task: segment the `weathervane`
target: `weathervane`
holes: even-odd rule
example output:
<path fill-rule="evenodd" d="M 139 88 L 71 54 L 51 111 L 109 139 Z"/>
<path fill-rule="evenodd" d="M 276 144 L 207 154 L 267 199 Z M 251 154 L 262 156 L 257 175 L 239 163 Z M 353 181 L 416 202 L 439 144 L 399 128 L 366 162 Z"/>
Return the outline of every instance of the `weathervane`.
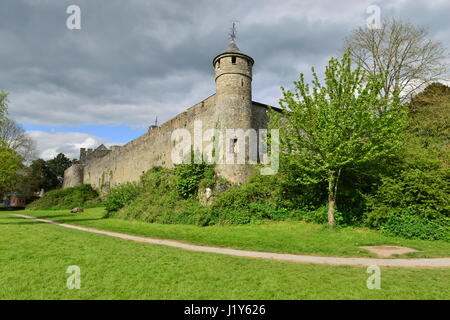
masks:
<path fill-rule="evenodd" d="M 230 31 L 229 36 L 230 41 L 234 43 L 237 37 L 236 24 L 240 21 L 234 20 L 236 21 L 232 21 L 232 26 Z"/>

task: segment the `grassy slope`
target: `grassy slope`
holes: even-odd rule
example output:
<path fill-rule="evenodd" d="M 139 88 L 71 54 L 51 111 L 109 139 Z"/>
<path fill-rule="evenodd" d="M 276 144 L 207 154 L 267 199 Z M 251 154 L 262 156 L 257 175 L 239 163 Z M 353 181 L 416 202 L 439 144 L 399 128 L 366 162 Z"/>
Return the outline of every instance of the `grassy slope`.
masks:
<path fill-rule="evenodd" d="M 7 216 L 1 212 L 0 217 L 0 299 L 280 299 L 421 299 L 448 298 L 448 282 L 450 270 L 396 269 L 382 269 L 382 290 L 370 290 L 366 288 L 366 281 L 369 275 L 364 268 L 307 265 L 233 257 L 204 253 L 189 252 L 178 249 L 138 243 L 67 229 L 52 225 Z M 66 286 L 66 270 L 69 265 L 78 265 L 81 269 L 81 290 L 68 290 Z"/>
<path fill-rule="evenodd" d="M 52 211 L 23 211 L 24 214 L 75 224 L 119 232 L 158 238 L 173 239 L 196 244 L 274 252 L 337 256 L 373 256 L 368 252 L 357 247 L 365 245 L 401 245 L 411 247 L 422 251 L 405 255 L 407 257 L 435 257 L 450 256 L 450 243 L 441 241 L 408 240 L 384 236 L 375 231 L 366 229 L 354 229 L 330 230 L 320 225 L 297 222 L 281 222 L 256 225 L 199 227 L 190 225 L 173 225 L 153 224 L 135 221 L 126 221 L 118 219 L 103 219 L 104 212 L 102 208 L 87 209 L 84 214 L 69 214 L 68 210 Z"/>

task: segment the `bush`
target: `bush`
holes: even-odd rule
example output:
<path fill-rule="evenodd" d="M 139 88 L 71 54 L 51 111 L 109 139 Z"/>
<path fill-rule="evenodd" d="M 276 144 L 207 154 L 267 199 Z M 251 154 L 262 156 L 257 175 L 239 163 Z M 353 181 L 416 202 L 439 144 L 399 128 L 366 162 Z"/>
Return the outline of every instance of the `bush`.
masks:
<path fill-rule="evenodd" d="M 136 193 L 130 191 L 126 194 L 133 194 L 118 211 L 111 211 L 108 216 L 130 220 L 135 220 L 153 223 L 182 224 L 195 224 L 204 225 L 203 221 L 207 214 L 208 208 L 201 205 L 195 197 L 190 197 L 184 198 L 178 192 L 177 184 L 179 181 L 176 173 L 176 169 L 170 169 L 159 167 L 154 167 L 146 172 L 142 175 L 139 183 L 135 185 L 137 189 L 133 189 Z"/>
<path fill-rule="evenodd" d="M 441 240 L 450 241 L 450 228 L 439 224 L 431 220 L 426 219 L 407 212 L 405 213 L 391 213 L 386 223 L 381 226 L 380 231 L 389 235 L 398 236 L 409 239 L 436 240 Z"/>
<path fill-rule="evenodd" d="M 320 224 L 328 224 L 328 205 L 323 205 L 318 208 L 313 210 L 309 209 L 310 210 L 301 209 L 294 211 L 292 217 L 298 219 L 308 222 Z M 335 211 L 335 222 L 336 226 L 348 225 L 342 212 L 337 209 Z"/>
<path fill-rule="evenodd" d="M 117 211 L 122 208 L 128 204 L 137 197 L 140 193 L 142 188 L 138 183 L 132 182 L 134 183 L 127 183 L 116 187 L 111 189 L 109 194 L 107 195 L 105 205 L 107 212 Z"/>
<path fill-rule="evenodd" d="M 203 226 L 217 224 L 245 224 L 254 222 L 261 219 L 282 220 L 288 218 L 292 215 L 290 210 L 280 206 L 276 203 L 273 185 L 264 179 L 258 178 L 244 185 L 236 185 L 229 189 L 220 193 L 215 197 L 211 206 L 203 206 L 194 195 L 199 186 L 213 188 L 217 182 L 214 172 L 211 167 L 204 165 L 183 165 L 171 170 L 159 167 L 153 168 L 142 175 L 136 194 L 128 190 L 112 191 L 119 194 L 113 198 L 125 199 L 124 193 L 134 195 L 127 200 L 125 206 L 122 202 L 114 208 L 123 208 L 108 215 L 125 219 L 159 223 L 184 224 L 194 224 Z M 193 172 L 195 179 L 190 179 L 188 172 Z M 189 183 L 195 184 L 195 188 L 189 185 Z M 108 196 L 107 204 L 112 195 Z M 129 187 L 121 186 L 125 189 Z"/>
<path fill-rule="evenodd" d="M 259 177 L 254 177 L 250 182 L 242 185 L 236 185 L 225 191 L 217 195 L 211 206 L 208 219 L 205 218 L 205 223 L 212 224 L 248 224 L 262 219 L 281 220 L 289 218 L 291 214 L 289 210 L 277 204 L 276 195 L 276 189 L 269 181 Z"/>
<path fill-rule="evenodd" d="M 208 186 L 213 185 L 215 181 L 214 178 L 214 171 L 211 165 L 204 163 L 199 164 L 193 163 L 187 164 L 180 164 L 175 167 L 176 187 L 178 194 L 184 198 L 188 198 L 197 194 L 199 187 L 200 182 L 204 179 L 203 185 Z"/>
<path fill-rule="evenodd" d="M 207 167 L 201 168 L 191 165 L 183 165 L 182 169 L 178 168 L 172 169 L 167 169 L 159 167 L 149 170 L 141 177 L 139 193 L 118 211 L 109 215 L 119 218 L 156 223 L 185 224 L 194 224 L 203 226 L 219 224 L 226 225 L 234 225 L 254 223 L 261 220 L 279 221 L 289 219 L 300 219 L 317 223 L 327 223 L 327 206 L 321 207 L 316 210 L 304 209 L 300 210 L 293 207 L 293 203 L 284 199 L 276 177 L 254 176 L 248 183 L 241 185 L 235 185 L 224 191 L 215 195 L 210 206 L 203 206 L 196 197 L 192 197 L 192 193 L 186 197 L 186 193 L 180 192 L 180 179 L 187 178 L 186 171 L 194 172 L 199 185 L 203 187 L 213 187 L 217 185 L 213 170 Z M 341 213 L 336 211 L 336 222 L 341 225 L 343 220 Z M 184 183 L 181 190 L 187 190 Z M 201 176 L 201 181 L 197 178 Z"/>
<path fill-rule="evenodd" d="M 38 209 L 69 209 L 82 206 L 84 207 L 95 206 L 100 204 L 99 196 L 96 190 L 95 190 L 89 185 L 86 184 L 78 186 L 64 189 L 58 189 L 52 190 L 44 194 L 43 197 L 35 201 L 26 208 L 37 210 Z"/>
<path fill-rule="evenodd" d="M 425 219 L 435 221 L 439 224 L 446 219 L 450 217 L 450 200 L 449 177 L 447 170 L 423 171 L 419 169 L 412 169 L 401 172 L 396 178 L 383 178 L 382 183 L 374 196 L 368 198 L 368 202 L 369 210 L 366 214 L 366 222 L 371 226 L 378 227 L 387 222 L 392 212 L 399 212 L 406 211 Z"/>

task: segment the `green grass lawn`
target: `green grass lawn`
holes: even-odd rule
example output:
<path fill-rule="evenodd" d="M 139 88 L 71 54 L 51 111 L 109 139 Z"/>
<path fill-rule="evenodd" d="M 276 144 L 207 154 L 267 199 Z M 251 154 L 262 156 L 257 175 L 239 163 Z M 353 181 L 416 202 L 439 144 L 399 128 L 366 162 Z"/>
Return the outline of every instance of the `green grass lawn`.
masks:
<path fill-rule="evenodd" d="M 421 251 L 401 256 L 405 257 L 450 257 L 450 243 L 442 241 L 409 240 L 384 236 L 377 231 L 360 228 L 350 228 L 330 230 L 326 226 L 295 221 L 283 222 L 272 222 L 259 224 L 236 226 L 219 226 L 201 227 L 190 225 L 179 225 L 153 224 L 142 222 L 108 218 L 103 218 L 105 212 L 103 208 L 87 209 L 83 214 L 72 214 L 67 210 L 21 211 L 20 213 L 62 222 L 112 231 L 157 238 L 172 239 L 188 243 L 262 251 L 286 253 L 335 256 L 360 257 L 372 257 L 373 255 L 367 251 L 357 247 L 371 245 L 400 245 L 414 248 Z"/>
<path fill-rule="evenodd" d="M 134 242 L 65 228 L 10 216 L 0 212 L 0 299 L 320 299 L 449 299 L 450 269 L 435 270 L 429 269 L 403 269 L 381 268 L 381 290 L 370 290 L 365 286 L 368 275 L 365 268 L 336 266 L 311 265 L 253 259 L 186 251 L 179 249 Z M 228 228 L 198 228 L 179 226 L 148 226 L 124 221 L 102 220 L 99 208 L 82 215 L 64 218 L 64 212 L 34 212 L 34 214 L 73 223 L 143 234 L 173 237 L 177 230 L 184 230 L 185 239 L 197 229 L 200 235 L 196 242 L 206 241 L 207 235 L 211 235 L 215 242 L 219 243 L 219 237 L 229 231 L 238 237 L 240 229 L 244 238 L 241 245 L 257 242 L 265 243 L 260 248 L 279 248 L 282 235 L 275 236 L 283 230 L 291 230 L 284 240 L 294 239 L 297 231 L 305 229 L 303 225 L 293 224 L 291 228 L 284 224 Z M 70 290 L 66 288 L 67 268 L 71 264 L 81 268 L 81 290 Z M 291 250 L 302 249 L 285 243 Z M 309 232 L 324 232 L 313 228 Z M 258 235 L 263 235 L 262 239 L 258 239 Z M 256 231 L 261 226 L 263 231 Z M 223 243 L 230 241 L 230 236 Z"/>

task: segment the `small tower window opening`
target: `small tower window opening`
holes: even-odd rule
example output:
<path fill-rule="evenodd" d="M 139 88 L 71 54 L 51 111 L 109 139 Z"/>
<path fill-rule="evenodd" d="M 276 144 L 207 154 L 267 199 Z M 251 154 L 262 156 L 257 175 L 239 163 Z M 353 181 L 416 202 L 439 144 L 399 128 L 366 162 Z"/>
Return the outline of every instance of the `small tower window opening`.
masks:
<path fill-rule="evenodd" d="M 236 64 L 236 57 L 231 57 L 231 60 L 232 64 Z"/>
<path fill-rule="evenodd" d="M 233 154 L 237 154 L 238 152 L 238 139 L 236 138 L 232 138 L 230 142 L 231 142 L 230 145 L 230 153 Z"/>
<path fill-rule="evenodd" d="M 243 88 L 244 83 L 242 78 L 241 81 L 241 85 Z"/>
<path fill-rule="evenodd" d="M 217 68 L 221 69 L 220 68 L 220 58 L 217 62 Z"/>

